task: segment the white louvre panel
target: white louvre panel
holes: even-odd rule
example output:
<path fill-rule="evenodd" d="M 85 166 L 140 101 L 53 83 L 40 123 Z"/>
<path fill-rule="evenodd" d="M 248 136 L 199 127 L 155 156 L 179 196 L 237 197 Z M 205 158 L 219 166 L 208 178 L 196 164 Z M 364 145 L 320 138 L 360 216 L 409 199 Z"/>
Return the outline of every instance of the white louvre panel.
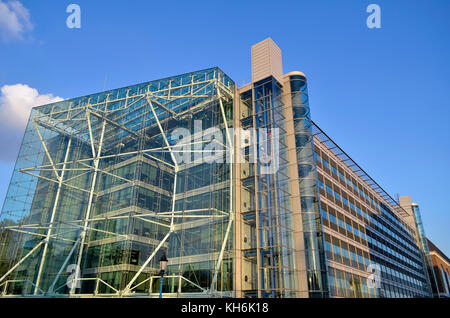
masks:
<path fill-rule="evenodd" d="M 251 50 L 252 68 L 252 82 L 256 82 L 272 75 L 280 82 L 283 74 L 282 65 L 282 58 L 280 49 L 274 42 L 270 37 L 252 46 Z"/>

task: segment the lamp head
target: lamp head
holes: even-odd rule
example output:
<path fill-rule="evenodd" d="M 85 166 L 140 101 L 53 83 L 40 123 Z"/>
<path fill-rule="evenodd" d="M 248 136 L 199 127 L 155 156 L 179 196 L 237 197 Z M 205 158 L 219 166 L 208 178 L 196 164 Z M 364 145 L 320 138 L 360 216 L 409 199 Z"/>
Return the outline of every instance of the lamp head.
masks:
<path fill-rule="evenodd" d="M 160 275 L 163 276 L 165 271 L 166 271 L 168 263 L 168 260 L 165 253 L 163 253 L 159 261 L 160 263 L 160 271 L 161 269 Z"/>

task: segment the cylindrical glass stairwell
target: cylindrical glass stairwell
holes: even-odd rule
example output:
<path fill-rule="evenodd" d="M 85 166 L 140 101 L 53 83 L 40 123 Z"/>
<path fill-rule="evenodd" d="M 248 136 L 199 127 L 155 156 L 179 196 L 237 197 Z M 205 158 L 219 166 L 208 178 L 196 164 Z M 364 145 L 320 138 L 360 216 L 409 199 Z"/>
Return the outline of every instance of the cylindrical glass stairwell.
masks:
<path fill-rule="evenodd" d="M 314 148 L 310 110 L 308 101 L 307 82 L 305 77 L 301 75 L 290 75 L 291 97 L 293 110 L 297 160 L 298 165 L 299 189 L 301 204 L 301 210 L 304 238 L 304 249 L 306 264 L 306 273 L 308 284 L 309 297 L 329 297 L 328 290 L 326 267 L 324 251 L 322 227 L 319 208 L 319 198 L 317 184 L 317 172 L 314 157 Z"/>
<path fill-rule="evenodd" d="M 428 246 L 427 238 L 426 237 L 421 215 L 419 207 L 416 203 L 412 203 L 412 208 L 414 215 L 415 224 L 417 229 L 417 238 L 422 255 L 423 260 L 426 268 L 426 272 L 425 273 L 428 279 L 429 285 L 427 289 L 431 289 L 434 295 L 438 296 L 438 292 L 434 286 L 436 286 L 436 279 L 434 274 L 433 267 Z"/>

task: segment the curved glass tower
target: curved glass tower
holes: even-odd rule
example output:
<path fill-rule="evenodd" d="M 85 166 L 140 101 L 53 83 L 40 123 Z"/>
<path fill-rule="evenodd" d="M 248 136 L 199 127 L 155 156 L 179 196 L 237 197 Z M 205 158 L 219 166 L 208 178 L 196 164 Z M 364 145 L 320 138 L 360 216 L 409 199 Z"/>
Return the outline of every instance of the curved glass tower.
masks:
<path fill-rule="evenodd" d="M 417 203 L 412 203 L 412 209 L 416 226 L 417 232 L 417 238 L 422 255 L 423 259 L 426 269 L 425 273 L 429 283 L 426 287 L 431 286 L 433 289 L 437 285 L 432 262 L 429 249 L 424 227 L 423 224 L 419 206 Z M 431 290 L 437 297 L 439 297 L 437 290 Z"/>
<path fill-rule="evenodd" d="M 312 129 L 312 125 L 308 100 L 307 83 L 306 77 L 302 75 L 292 75 L 289 77 L 290 83 L 291 99 L 293 111 L 296 150 L 298 169 L 298 177 L 304 240 L 304 249 L 306 266 L 308 289 L 310 297 L 328 297 L 328 289 L 326 268 L 324 251 L 323 246 L 323 233 L 319 208 L 319 196 L 317 184 L 317 172 L 314 157 L 314 147 Z"/>

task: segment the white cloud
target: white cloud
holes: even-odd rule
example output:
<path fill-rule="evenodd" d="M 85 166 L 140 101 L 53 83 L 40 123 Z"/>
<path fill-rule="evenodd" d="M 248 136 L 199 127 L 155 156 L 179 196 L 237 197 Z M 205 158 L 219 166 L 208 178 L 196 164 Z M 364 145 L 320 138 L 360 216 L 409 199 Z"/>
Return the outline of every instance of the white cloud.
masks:
<path fill-rule="evenodd" d="M 35 106 L 43 105 L 63 100 L 62 98 L 48 94 L 39 94 L 38 90 L 23 84 L 18 84 L 14 85 L 6 85 L 0 88 L 0 161 L 9 162 L 15 161 L 20 145 L 31 110 Z"/>
<path fill-rule="evenodd" d="M 20 84 L 14 85 L 6 85 L 0 88 L 0 162 L 5 162 L 10 163 L 16 160 L 20 145 L 31 110 L 34 106 L 38 106 L 52 103 L 63 100 L 62 98 L 48 94 L 39 94 L 38 90 L 27 85 Z"/>
<path fill-rule="evenodd" d="M 30 20 L 30 15 L 29 10 L 24 7 L 21 2 L 16 0 L 5 2 L 0 0 L 0 37 L 6 40 L 11 38 L 22 39 L 25 34 L 33 29 L 33 25 Z"/>
<path fill-rule="evenodd" d="M 39 94 L 38 90 L 23 84 L 17 84 L 15 85 L 5 85 L 0 90 L 1 93 L 0 98 L 0 123 L 1 127 L 23 132 L 29 117 L 30 112 L 33 107 L 47 104 L 63 100 L 62 98 L 53 96 L 52 94 Z"/>

